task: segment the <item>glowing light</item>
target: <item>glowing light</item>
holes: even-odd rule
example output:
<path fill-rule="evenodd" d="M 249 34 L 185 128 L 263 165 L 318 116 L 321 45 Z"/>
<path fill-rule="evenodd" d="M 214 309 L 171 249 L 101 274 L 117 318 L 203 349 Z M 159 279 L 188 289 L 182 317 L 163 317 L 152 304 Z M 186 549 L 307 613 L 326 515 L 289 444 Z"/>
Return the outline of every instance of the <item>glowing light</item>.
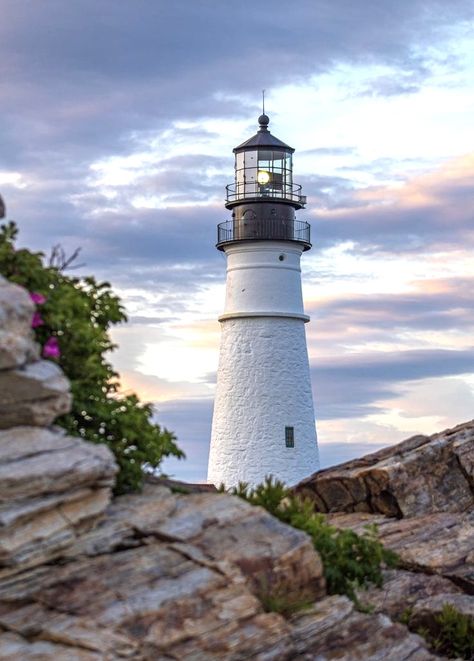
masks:
<path fill-rule="evenodd" d="M 267 185 L 270 179 L 270 174 L 266 171 L 262 170 L 257 172 L 257 180 L 260 185 Z"/>

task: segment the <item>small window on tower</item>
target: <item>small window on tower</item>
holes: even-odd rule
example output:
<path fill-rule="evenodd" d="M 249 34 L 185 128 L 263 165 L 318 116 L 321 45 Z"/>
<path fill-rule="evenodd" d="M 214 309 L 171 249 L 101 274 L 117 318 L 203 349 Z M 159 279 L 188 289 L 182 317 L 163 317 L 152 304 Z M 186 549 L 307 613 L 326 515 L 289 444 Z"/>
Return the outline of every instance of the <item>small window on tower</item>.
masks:
<path fill-rule="evenodd" d="M 294 448 L 294 427 L 286 426 L 285 429 L 285 441 L 286 447 L 290 448 Z"/>

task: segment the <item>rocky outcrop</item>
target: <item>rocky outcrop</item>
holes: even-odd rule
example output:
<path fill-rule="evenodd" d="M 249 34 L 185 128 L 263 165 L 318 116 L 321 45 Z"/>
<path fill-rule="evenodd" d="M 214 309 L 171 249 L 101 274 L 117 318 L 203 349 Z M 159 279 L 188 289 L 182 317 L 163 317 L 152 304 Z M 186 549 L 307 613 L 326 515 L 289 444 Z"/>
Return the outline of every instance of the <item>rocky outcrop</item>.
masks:
<path fill-rule="evenodd" d="M 353 604 L 346 597 L 332 596 L 315 604 L 310 610 L 291 620 L 293 638 L 298 655 L 290 658 L 300 661 L 328 660 L 349 661 L 383 660 L 388 661 L 426 661 L 438 658 L 426 650 L 423 639 L 416 635 L 410 634 L 406 627 L 380 614 L 370 616 L 356 611 Z"/>
<path fill-rule="evenodd" d="M 10 573 L 11 568 L 35 565 L 51 560 L 76 540 L 78 532 L 91 527 L 96 517 L 101 514 L 109 502 L 116 471 L 116 466 L 106 446 L 95 446 L 57 431 L 27 427 L 17 427 L 0 432 L 0 576 Z"/>
<path fill-rule="evenodd" d="M 452 600 L 466 613 L 471 613 L 467 586 L 471 585 L 473 545 L 472 528 L 472 429 L 468 426 L 430 441 L 420 439 L 361 461 L 317 474 L 297 489 L 324 503 L 335 526 L 362 528 L 368 522 L 378 522 L 383 542 L 400 553 L 405 568 L 387 572 L 385 586 L 360 595 L 376 610 L 371 614 L 359 612 L 345 596 L 327 596 L 322 562 L 309 537 L 240 499 L 206 488 L 150 478 L 142 492 L 110 500 L 116 466 L 110 451 L 103 445 L 92 445 L 48 426 L 66 406 L 69 384 L 54 363 L 41 361 L 30 334 L 31 302 L 20 288 L 0 282 L 4 295 L 0 330 L 6 343 L 0 357 L 0 499 L 0 660 L 71 661 L 168 661 L 172 659 L 206 661 L 253 659 L 260 660 L 427 661 L 441 658 L 428 650 L 426 642 L 399 622 L 402 605 L 424 622 L 440 609 L 441 597 Z M 448 476 L 444 466 L 436 464 L 420 490 L 422 463 L 434 458 L 449 461 L 455 476 Z M 448 487 L 457 496 L 456 508 L 448 499 Z"/>
<path fill-rule="evenodd" d="M 397 552 L 400 557 L 403 567 L 412 571 L 444 576 L 470 593 L 474 595 L 474 511 L 469 512 L 428 514 L 424 516 L 399 519 L 363 514 L 333 514 L 328 519 L 337 527 L 353 529 L 360 532 L 364 530 L 367 525 L 375 523 L 378 528 L 379 537 L 385 546 Z"/>
<path fill-rule="evenodd" d="M 294 490 L 299 494 L 310 497 L 315 503 L 320 512 L 363 512 L 378 513 L 393 517 L 409 517 L 438 512 L 460 512 L 472 509 L 474 504 L 474 421 L 432 436 L 415 436 L 397 445 L 349 462 L 319 472 L 301 482 Z"/>
<path fill-rule="evenodd" d="M 385 570 L 383 588 L 372 587 L 368 590 L 359 592 L 358 597 L 360 601 L 376 613 L 384 613 L 397 622 L 401 619 L 419 603 L 441 595 L 445 597 L 452 595 L 462 594 L 462 590 L 451 581 L 438 575 L 433 575 L 426 573 L 401 569 Z"/>
<path fill-rule="evenodd" d="M 112 489 L 117 468 L 111 452 L 104 446 L 96 446 L 66 435 L 59 429 L 47 428 L 59 414 L 67 413 L 70 406 L 69 383 L 58 366 L 50 361 L 40 360 L 38 348 L 33 339 L 31 328 L 34 307 L 28 292 L 0 277 L 0 577 L 5 578 L 20 570 L 50 562 L 76 541 L 79 534 L 91 528 L 110 502 Z"/>
<path fill-rule="evenodd" d="M 68 382 L 57 365 L 49 361 L 44 360 L 0 373 L 0 428 L 7 428 L 17 425 L 49 426 L 59 415 L 69 412 L 71 401 Z"/>
<path fill-rule="evenodd" d="M 336 527 L 363 532 L 367 525 L 376 524 L 380 541 L 399 555 L 401 569 L 386 571 L 383 588 L 374 588 L 358 596 L 362 602 L 369 604 L 378 613 L 387 615 L 396 620 L 405 615 L 412 629 L 436 630 L 435 617 L 447 602 L 472 619 L 474 608 L 474 420 L 429 437 L 417 436 L 393 447 L 315 474 L 296 487 L 297 492 L 313 500 L 317 509 L 328 512 L 328 520 Z"/>
<path fill-rule="evenodd" d="M 183 495 L 157 484 L 148 484 L 142 494 L 118 497 L 92 531 L 85 533 L 63 553 L 60 563 L 27 570 L 0 581 L 0 659 L 8 658 L 14 649 L 19 658 L 30 659 L 42 653 L 44 659 L 210 659 L 332 659 L 378 659 L 382 655 L 394 661 L 434 659 L 421 639 L 383 615 L 374 617 L 356 612 L 352 603 L 346 597 L 325 597 L 321 560 L 306 535 L 279 522 L 264 511 L 226 494 L 207 493 Z M 265 612 L 263 605 L 273 596 L 283 597 L 297 609 L 303 599 L 306 608 L 287 619 L 276 612 Z"/>
<path fill-rule="evenodd" d="M 0 598 L 9 615 L 0 617 L 0 624 L 11 633 L 35 640 L 44 640 L 89 651 L 91 658 L 121 658 L 125 653 L 152 660 L 172 652 L 171 658 L 190 658 L 191 653 L 200 658 L 239 658 L 264 649 L 278 658 L 290 647 L 289 627 L 280 615 L 264 612 L 251 586 L 257 585 L 259 575 L 270 591 L 273 579 L 288 587 L 295 576 L 295 563 L 299 562 L 316 598 L 323 590 L 321 563 L 305 535 L 276 522 L 267 514 L 225 495 L 203 494 L 184 496 L 157 485 L 147 485 L 144 494 L 117 499 L 96 529 L 83 536 L 80 544 L 69 550 L 66 563 L 41 574 L 36 571 L 21 574 L 14 585 L 4 586 L 0 580 Z M 232 551 L 232 540 L 240 528 L 253 525 L 266 539 L 266 564 L 255 568 L 260 559 L 257 547 Z M 228 548 L 227 552 L 219 553 L 219 543 L 213 546 L 214 555 L 203 550 L 209 546 L 209 530 Z M 247 560 L 248 582 L 235 561 Z"/>

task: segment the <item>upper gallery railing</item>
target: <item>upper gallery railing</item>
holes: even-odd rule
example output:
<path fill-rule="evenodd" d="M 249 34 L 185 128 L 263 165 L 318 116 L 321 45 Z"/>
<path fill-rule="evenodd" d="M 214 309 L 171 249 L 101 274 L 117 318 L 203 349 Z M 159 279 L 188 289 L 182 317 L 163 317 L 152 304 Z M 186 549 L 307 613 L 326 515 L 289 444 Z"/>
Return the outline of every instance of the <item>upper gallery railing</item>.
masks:
<path fill-rule="evenodd" d="M 311 247 L 310 236 L 310 225 L 305 221 L 290 219 L 270 218 L 272 219 L 257 219 L 248 221 L 243 219 L 226 221 L 218 225 L 217 247 L 221 247 L 224 243 L 246 240 L 271 240 L 296 241 L 305 244 L 305 251 Z"/>
<path fill-rule="evenodd" d="M 257 182 L 235 183 L 235 182 L 226 186 L 226 199 L 227 203 L 236 202 L 240 200 L 257 198 L 261 200 L 266 198 L 284 200 L 297 203 L 303 207 L 306 203 L 306 196 L 301 194 L 302 186 L 298 184 L 282 184 L 279 186 L 261 185 Z"/>

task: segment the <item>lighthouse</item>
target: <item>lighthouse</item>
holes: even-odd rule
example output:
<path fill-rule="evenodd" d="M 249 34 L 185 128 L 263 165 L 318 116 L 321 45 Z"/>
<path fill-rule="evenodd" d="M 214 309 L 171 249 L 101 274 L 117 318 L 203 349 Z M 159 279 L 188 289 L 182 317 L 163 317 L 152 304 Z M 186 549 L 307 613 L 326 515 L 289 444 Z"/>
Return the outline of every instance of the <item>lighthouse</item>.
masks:
<path fill-rule="evenodd" d="M 302 294 L 300 261 L 303 253 L 311 248 L 309 223 L 296 219 L 296 211 L 305 207 L 306 199 L 299 185 L 293 183 L 292 161 L 294 149 L 271 134 L 267 114 L 259 116 L 259 132 L 233 150 L 235 155 L 235 181 L 227 187 L 226 208 L 233 213 L 231 219 L 218 225 L 217 248 L 225 254 L 227 265 L 225 310 L 218 320 L 221 324 L 221 341 L 207 481 L 217 485 L 234 486 L 241 482 L 257 485 L 269 474 L 291 486 L 319 468 L 315 420 L 305 329 L 309 318 L 304 311 Z"/>

